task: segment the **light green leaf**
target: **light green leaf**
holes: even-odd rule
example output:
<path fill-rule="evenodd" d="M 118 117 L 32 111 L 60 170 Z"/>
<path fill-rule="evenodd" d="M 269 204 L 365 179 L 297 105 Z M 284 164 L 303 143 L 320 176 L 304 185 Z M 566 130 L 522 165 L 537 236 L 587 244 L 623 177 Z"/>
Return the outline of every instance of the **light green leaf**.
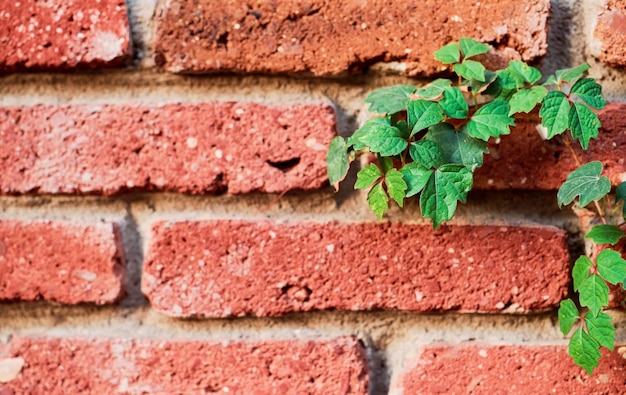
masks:
<path fill-rule="evenodd" d="M 445 156 L 440 146 L 435 142 L 427 140 L 422 140 L 410 144 L 409 153 L 412 159 L 419 164 L 427 168 L 436 168 L 445 163 Z"/>
<path fill-rule="evenodd" d="M 417 89 L 413 96 L 419 99 L 432 100 L 438 100 L 442 98 L 443 94 L 444 88 L 451 86 L 451 81 L 447 79 L 437 79 L 425 86 Z"/>
<path fill-rule="evenodd" d="M 626 237 L 626 233 L 621 229 L 618 226 L 601 224 L 593 227 L 590 231 L 584 238 L 592 239 L 594 243 L 599 244 L 608 244 L 615 245 L 621 238 Z"/>
<path fill-rule="evenodd" d="M 585 369 L 586 372 L 591 375 L 594 368 L 598 367 L 600 357 L 599 344 L 585 332 L 584 332 L 581 326 L 574 334 L 570 341 L 568 349 L 569 354 L 577 365 Z"/>
<path fill-rule="evenodd" d="M 361 141 L 362 138 L 369 134 L 371 130 L 382 128 L 385 128 L 391 126 L 390 122 L 388 118 L 382 118 L 378 117 L 369 119 L 363 124 L 361 128 L 357 129 L 346 141 L 348 148 L 352 147 L 355 151 L 359 151 L 367 148 L 367 145 Z"/>
<path fill-rule="evenodd" d="M 611 191 L 611 184 L 609 179 L 605 176 L 601 176 L 603 168 L 601 162 L 597 161 L 593 161 L 583 165 L 569 174 L 557 193 L 557 197 L 559 206 L 566 205 L 572 202 L 576 197 L 580 197 L 580 205 L 584 207 L 593 201 L 599 200 Z"/>
<path fill-rule="evenodd" d="M 583 64 L 576 67 L 558 70 L 555 72 L 556 78 L 554 83 L 561 82 L 573 83 L 584 75 L 590 67 L 588 63 Z"/>
<path fill-rule="evenodd" d="M 570 106 L 569 102 L 565 94 L 559 91 L 550 91 L 543 100 L 539 114 L 542 119 L 542 123 L 548 130 L 548 139 L 562 133 L 567 129 Z"/>
<path fill-rule="evenodd" d="M 609 249 L 605 249 L 596 257 L 596 264 L 599 274 L 608 282 L 614 285 L 621 283 L 624 283 L 626 276 L 626 260 L 624 260 L 619 252 Z"/>
<path fill-rule="evenodd" d="M 616 203 L 617 202 L 621 200 L 624 204 L 622 208 L 624 217 L 626 220 L 626 182 L 622 182 L 621 184 L 617 186 L 615 194 Z"/>
<path fill-rule="evenodd" d="M 337 136 L 332 139 L 327 152 L 326 159 L 328 176 L 330 184 L 338 191 L 339 184 L 346 176 L 348 172 L 350 161 L 347 151 L 346 141 L 341 136 Z"/>
<path fill-rule="evenodd" d="M 513 94 L 513 95 L 509 101 L 510 106 L 509 115 L 521 112 L 527 113 L 534 109 L 537 104 L 546 96 L 548 92 L 546 88 L 542 86 L 535 86 L 531 88 L 520 90 Z"/>
<path fill-rule="evenodd" d="M 601 309 L 608 305 L 608 299 L 609 289 L 604 280 L 598 274 L 592 274 L 581 284 L 579 292 L 581 306 L 585 306 L 589 308 L 594 315 L 597 316 Z"/>
<path fill-rule="evenodd" d="M 588 105 L 598 110 L 602 109 L 606 105 L 606 101 L 602 96 L 602 87 L 594 79 L 590 78 L 582 78 L 576 82 L 570 90 L 570 94 L 574 94 L 584 101 Z"/>
<path fill-rule="evenodd" d="M 446 45 L 445 45 L 435 52 L 434 55 L 435 59 L 445 64 L 456 63 L 460 61 L 460 51 L 458 43 L 451 43 Z"/>
<path fill-rule="evenodd" d="M 577 308 L 571 299 L 568 299 L 561 301 L 560 306 L 558 312 L 558 317 L 560 329 L 563 335 L 567 335 L 571 330 L 575 322 L 579 317 L 579 313 Z"/>
<path fill-rule="evenodd" d="M 407 187 L 407 183 L 404 181 L 402 173 L 396 169 L 390 169 L 385 175 L 385 184 L 387 187 L 387 191 L 390 197 L 401 207 L 403 207 L 403 201 L 406 194 Z"/>
<path fill-rule="evenodd" d="M 516 60 L 510 62 L 508 67 L 504 70 L 509 70 L 518 75 L 524 81 L 528 83 L 533 84 L 537 82 L 541 77 L 541 72 L 537 69 L 521 61 L 514 61 Z"/>
<path fill-rule="evenodd" d="M 381 183 L 377 183 L 369 192 L 367 198 L 368 203 L 370 208 L 377 216 L 381 220 L 384 213 L 389 208 L 388 203 L 388 197 Z"/>
<path fill-rule="evenodd" d="M 440 104 L 443 109 L 445 114 L 452 118 L 463 119 L 467 117 L 469 109 L 462 92 L 456 87 L 446 87 L 444 89 L 443 98 L 440 102 Z"/>
<path fill-rule="evenodd" d="M 580 287 L 584 281 L 588 278 L 590 274 L 590 269 L 594 266 L 590 259 L 586 256 L 580 256 L 576 261 L 572 271 L 574 291 L 579 291 Z"/>
<path fill-rule="evenodd" d="M 403 85 L 397 85 L 378 89 L 371 92 L 363 102 L 370 104 L 369 111 L 384 114 L 391 114 L 396 113 L 406 108 L 410 99 L 411 94 L 416 90 L 415 86 L 408 84 Z"/>
<path fill-rule="evenodd" d="M 442 108 L 438 103 L 424 100 L 414 100 L 409 103 L 407 110 L 408 123 L 411 130 L 411 137 L 416 133 L 433 125 L 435 125 L 442 121 L 444 117 Z"/>
<path fill-rule="evenodd" d="M 557 85 L 558 81 L 557 80 L 554 76 L 550 75 L 542 85 Z"/>
<path fill-rule="evenodd" d="M 466 59 L 470 57 L 487 53 L 489 50 L 489 45 L 482 43 L 471 38 L 461 38 L 459 44 L 463 55 Z"/>
<path fill-rule="evenodd" d="M 389 120 L 385 118 L 377 118 L 377 122 L 369 124 L 367 132 L 359 136 L 359 141 L 369 147 L 370 151 L 374 153 L 379 153 L 383 156 L 392 156 L 400 154 L 407 146 L 408 144 L 407 140 L 403 138 L 402 133 L 397 127 L 391 125 Z"/>
<path fill-rule="evenodd" d="M 482 82 L 485 82 L 485 67 L 480 63 L 476 61 L 470 60 L 464 60 L 463 63 L 455 64 L 453 67 L 453 71 L 458 75 L 466 79 L 466 80 L 475 79 Z"/>
<path fill-rule="evenodd" d="M 568 125 L 573 137 L 578 139 L 580 142 L 582 147 L 586 150 L 590 139 L 598 137 L 598 131 L 601 126 L 601 124 L 596 114 L 583 104 L 576 101 L 571 108 L 569 114 L 569 121 Z"/>
<path fill-rule="evenodd" d="M 471 118 L 467 125 L 467 129 L 470 136 L 486 141 L 491 137 L 497 137 L 510 133 L 510 127 L 515 125 L 514 120 L 508 115 L 510 107 L 506 101 L 498 99 L 480 108 Z"/>
<path fill-rule="evenodd" d="M 355 189 L 366 189 L 379 180 L 382 176 L 380 169 L 374 164 L 368 164 L 362 169 L 357 173 L 357 180 L 354 186 Z"/>
<path fill-rule="evenodd" d="M 591 313 L 586 314 L 585 319 L 586 328 L 590 336 L 601 346 L 603 346 L 612 351 L 614 350 L 615 336 L 615 328 L 612 323 L 609 315 L 601 311 L 598 316 L 594 317 Z"/>
<path fill-rule="evenodd" d="M 465 202 L 468 191 L 471 189 L 473 180 L 472 174 L 466 167 L 458 165 L 444 165 L 435 171 L 431 176 L 423 190 L 420 199 L 420 208 L 423 216 L 429 218 L 433 221 L 433 227 L 436 228 L 444 221 L 451 219 L 456 209 L 457 201 Z"/>
<path fill-rule="evenodd" d="M 438 144 L 442 149 L 447 163 L 457 164 L 461 164 L 465 166 L 472 172 L 477 168 L 482 166 L 484 153 L 488 153 L 487 144 L 486 142 L 474 138 L 468 135 L 465 125 L 458 133 L 451 124 L 445 123 L 441 123 L 430 128 L 428 133 L 425 138 Z"/>
<path fill-rule="evenodd" d="M 413 162 L 405 165 L 399 170 L 402 174 L 407 185 L 406 198 L 410 197 L 415 195 L 422 191 L 422 190 L 428 181 L 430 177 L 433 172 L 433 170 L 425 167 L 417 163 Z"/>

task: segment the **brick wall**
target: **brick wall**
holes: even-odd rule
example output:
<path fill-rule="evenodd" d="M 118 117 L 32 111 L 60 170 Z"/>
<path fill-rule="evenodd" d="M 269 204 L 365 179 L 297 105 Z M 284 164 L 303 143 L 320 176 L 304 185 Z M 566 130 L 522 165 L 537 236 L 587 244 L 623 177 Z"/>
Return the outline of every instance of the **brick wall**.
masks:
<path fill-rule="evenodd" d="M 434 232 L 414 204 L 390 212 L 381 223 L 366 208 L 365 196 L 346 183 L 337 195 L 328 185 L 325 166 L 326 147 L 335 134 L 350 135 L 367 116 L 362 100 L 372 89 L 397 83 L 424 84 L 438 74 L 431 52 L 447 42 L 467 35 L 494 45 L 491 60 L 496 65 L 512 58 L 533 62 L 545 72 L 589 61 L 611 104 L 600 113 L 604 129 L 584 159 L 602 159 L 613 184 L 626 180 L 625 52 L 626 1 L 569 0 L 497 1 L 321 1 L 101 0 L 97 2 L 20 0 L 0 5 L 0 394 L 189 394 L 220 393 L 255 394 L 624 393 L 626 346 L 606 355 L 592 378 L 570 360 L 556 320 L 557 304 L 570 293 L 569 265 L 583 249 L 577 217 L 556 207 L 555 190 L 576 163 L 564 146 L 540 140 L 531 123 L 520 123 L 511 135 L 502 138 L 477 174 L 476 189 L 451 223 Z M 623 313 L 614 309 L 618 344 L 626 344 Z"/>

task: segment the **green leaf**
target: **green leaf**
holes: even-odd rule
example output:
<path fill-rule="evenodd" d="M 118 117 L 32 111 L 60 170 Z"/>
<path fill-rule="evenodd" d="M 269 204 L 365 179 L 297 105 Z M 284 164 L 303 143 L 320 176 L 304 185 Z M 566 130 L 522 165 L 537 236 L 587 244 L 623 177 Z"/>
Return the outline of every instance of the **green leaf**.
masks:
<path fill-rule="evenodd" d="M 565 94 L 559 91 L 550 91 L 543 100 L 539 114 L 542 119 L 542 123 L 548 130 L 548 139 L 562 133 L 567 129 L 570 106 L 569 102 Z"/>
<path fill-rule="evenodd" d="M 570 83 L 574 82 L 583 76 L 587 71 L 591 67 L 586 63 L 583 64 L 576 67 L 558 70 L 555 73 L 556 77 L 555 84 L 558 82 L 565 82 Z"/>
<path fill-rule="evenodd" d="M 355 189 L 366 189 L 379 180 L 382 176 L 380 169 L 374 164 L 368 164 L 362 169 L 357 173 L 357 180 L 354 186 Z"/>
<path fill-rule="evenodd" d="M 615 328 L 612 323 L 611 317 L 607 314 L 601 311 L 597 317 L 595 317 L 589 313 L 585 315 L 585 320 L 586 328 L 590 336 L 601 346 L 603 346 L 612 351 L 614 350 L 615 336 Z"/>
<path fill-rule="evenodd" d="M 463 63 L 455 64 L 453 67 L 453 71 L 458 75 L 468 80 L 473 79 L 483 82 L 485 82 L 485 67 L 479 62 L 471 60 L 464 60 Z"/>
<path fill-rule="evenodd" d="M 519 90 L 513 95 L 509 101 L 510 106 L 509 115 L 521 112 L 527 113 L 534 109 L 537 104 L 546 96 L 548 92 L 546 88 L 542 86 L 535 86 L 531 88 Z"/>
<path fill-rule="evenodd" d="M 557 80 L 554 76 L 550 75 L 542 85 L 557 85 L 558 81 Z"/>
<path fill-rule="evenodd" d="M 444 88 L 451 86 L 451 81 L 447 79 L 437 79 L 425 86 L 417 89 L 413 95 L 419 99 L 434 100 L 442 99 Z"/>
<path fill-rule="evenodd" d="M 621 283 L 624 283 L 626 276 L 626 260 L 622 259 L 621 255 L 619 252 L 609 249 L 605 249 L 596 257 L 596 264 L 599 274 L 608 282 L 614 285 Z"/>
<path fill-rule="evenodd" d="M 580 287 L 585 280 L 590 276 L 590 270 L 593 266 L 592 261 L 586 256 L 580 256 L 576 261 L 572 271 L 574 291 L 579 291 Z"/>
<path fill-rule="evenodd" d="M 603 108 L 606 104 L 605 100 L 602 96 L 602 87 L 594 79 L 590 78 L 582 78 L 576 82 L 570 90 L 570 94 L 574 94 L 584 101 L 588 105 L 593 108 L 599 110 Z"/>
<path fill-rule="evenodd" d="M 487 143 L 469 136 L 466 127 L 462 127 L 458 133 L 451 124 L 445 123 L 441 123 L 430 128 L 428 133 L 425 138 L 438 144 L 442 149 L 447 163 L 460 164 L 464 165 L 472 172 L 477 168 L 482 166 L 484 153 L 488 153 Z"/>
<path fill-rule="evenodd" d="M 506 70 L 509 70 L 518 75 L 524 81 L 528 83 L 533 84 L 537 82 L 541 77 L 541 72 L 537 69 L 521 61 L 511 61 L 508 66 Z"/>
<path fill-rule="evenodd" d="M 460 61 L 460 51 L 458 43 L 450 43 L 437 50 L 434 54 L 435 59 L 445 64 L 456 63 Z"/>
<path fill-rule="evenodd" d="M 577 365 L 585 369 L 586 372 L 591 375 L 594 368 L 598 367 L 600 357 L 599 344 L 586 333 L 585 334 L 581 326 L 574 334 L 570 341 L 568 349 L 569 354 Z"/>
<path fill-rule="evenodd" d="M 347 147 L 346 142 L 343 137 L 337 136 L 332 139 L 327 152 L 326 159 L 328 176 L 330 184 L 337 190 L 340 182 L 345 178 L 348 172 L 350 161 L 347 151 Z"/>
<path fill-rule="evenodd" d="M 571 299 L 568 299 L 561 301 L 560 306 L 558 312 L 558 317 L 560 329 L 563 335 L 567 335 L 571 330 L 575 322 L 579 317 L 579 313 L 574 303 Z"/>
<path fill-rule="evenodd" d="M 427 168 L 436 168 L 445 163 L 445 156 L 440 146 L 435 142 L 427 140 L 422 140 L 410 144 L 409 153 L 412 159 L 419 164 Z"/>
<path fill-rule="evenodd" d="M 626 219 L 626 182 L 622 182 L 621 184 L 617 186 L 616 190 L 615 195 L 616 202 L 620 201 L 620 200 L 624 202 L 624 204 L 622 208 L 624 218 Z"/>
<path fill-rule="evenodd" d="M 367 148 L 367 145 L 360 140 L 369 134 L 372 130 L 380 128 L 385 128 L 391 126 L 389 119 L 385 118 L 378 117 L 369 119 L 346 140 L 347 148 L 352 147 L 354 150 L 359 151 Z"/>
<path fill-rule="evenodd" d="M 583 165 L 569 174 L 557 193 L 557 197 L 559 206 L 566 205 L 572 202 L 576 197 L 580 197 L 580 205 L 583 207 L 587 206 L 590 202 L 598 200 L 602 198 L 611 191 L 611 181 L 605 176 L 601 176 L 602 169 L 602 163 L 598 161 L 594 161 Z"/>
<path fill-rule="evenodd" d="M 390 169 L 385 175 L 385 184 L 387 187 L 387 191 L 390 197 L 401 207 L 403 207 L 403 201 L 408 187 L 406 182 L 404 181 L 402 173 L 396 169 Z"/>
<path fill-rule="evenodd" d="M 422 192 L 420 199 L 420 208 L 423 216 L 429 218 L 433 221 L 433 227 L 436 228 L 444 221 L 451 219 L 456 209 L 457 201 L 465 202 L 468 191 L 471 189 L 473 180 L 472 174 L 466 167 L 457 165 L 443 165 L 432 174 Z"/>
<path fill-rule="evenodd" d="M 390 121 L 385 118 L 377 118 L 377 123 L 370 123 L 366 134 L 359 135 L 359 141 L 368 146 L 373 153 L 379 153 L 383 156 L 394 156 L 399 154 L 406 148 L 408 144 L 407 140 L 403 138 L 402 133 L 397 127 L 391 126 Z"/>
<path fill-rule="evenodd" d="M 377 183 L 369 192 L 367 198 L 368 203 L 370 208 L 377 216 L 381 220 L 384 213 L 389 208 L 388 203 L 388 197 L 381 183 Z"/>
<path fill-rule="evenodd" d="M 471 118 L 467 125 L 467 129 L 470 136 L 486 141 L 491 137 L 496 137 L 510 133 L 510 127 L 515 125 L 514 120 L 508 115 L 510 107 L 506 101 L 498 99 L 481 107 Z"/>
<path fill-rule="evenodd" d="M 589 308 L 594 315 L 597 316 L 601 309 L 608 305 L 608 299 L 609 289 L 604 280 L 598 274 L 592 274 L 581 284 L 579 292 L 581 306 L 585 306 Z"/>
<path fill-rule="evenodd" d="M 485 69 L 484 74 L 484 82 L 476 79 L 471 79 L 467 80 L 462 83 L 462 87 L 468 92 L 472 92 L 474 94 L 483 93 L 487 94 L 486 91 L 489 87 L 497 78 L 497 74 L 494 72 Z"/>
<path fill-rule="evenodd" d="M 470 38 L 461 38 L 459 44 L 464 58 L 468 58 L 470 57 L 487 53 L 489 50 L 489 45 L 480 42 Z"/>
<path fill-rule="evenodd" d="M 456 87 L 446 87 L 444 89 L 443 98 L 440 102 L 440 104 L 443 109 L 445 114 L 452 118 L 463 119 L 467 117 L 469 109 L 462 92 Z"/>
<path fill-rule="evenodd" d="M 408 123 L 411 130 L 411 137 L 416 133 L 433 125 L 435 125 L 442 121 L 444 117 L 442 107 L 436 102 L 432 102 L 424 100 L 414 100 L 409 103 L 407 110 Z"/>
<path fill-rule="evenodd" d="M 392 114 L 401 111 L 407 107 L 411 94 L 416 90 L 415 86 L 408 84 L 403 85 L 397 85 L 378 89 L 371 92 L 363 102 L 370 104 L 369 111 L 384 114 Z"/>
<path fill-rule="evenodd" d="M 571 108 L 569 114 L 569 121 L 568 125 L 573 137 L 578 139 L 580 142 L 582 147 L 586 150 L 590 139 L 598 137 L 598 131 L 601 126 L 601 124 L 596 114 L 583 104 L 576 101 Z"/>
<path fill-rule="evenodd" d="M 422 190 L 428 181 L 430 177 L 433 172 L 433 170 L 425 167 L 415 162 L 407 164 L 400 169 L 400 173 L 401 172 L 407 185 L 406 198 L 410 197 L 415 195 L 422 191 Z"/>
<path fill-rule="evenodd" d="M 608 244 L 615 245 L 621 238 L 626 237 L 626 233 L 621 229 L 618 226 L 601 224 L 603 225 L 595 225 L 585 237 L 585 238 L 592 239 L 594 243 L 599 244 Z"/>
<path fill-rule="evenodd" d="M 393 160 L 392 158 L 380 156 L 381 155 L 377 155 L 378 164 L 379 164 L 383 174 L 387 173 L 390 169 L 394 167 Z"/>

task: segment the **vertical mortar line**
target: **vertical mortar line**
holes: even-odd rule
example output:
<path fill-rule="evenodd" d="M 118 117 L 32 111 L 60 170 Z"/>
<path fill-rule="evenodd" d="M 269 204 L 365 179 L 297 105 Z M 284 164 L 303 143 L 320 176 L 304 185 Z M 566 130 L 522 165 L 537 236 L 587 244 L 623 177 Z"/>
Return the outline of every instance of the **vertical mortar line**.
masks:
<path fill-rule="evenodd" d="M 125 286 L 126 288 L 126 296 L 119 306 L 124 308 L 135 309 L 143 307 L 147 305 L 147 300 L 143 295 L 141 291 L 141 282 L 144 257 L 145 255 L 143 245 L 144 238 L 141 233 L 132 209 L 132 203 L 127 201 L 126 204 L 126 214 L 120 224 L 124 256 L 125 256 L 126 272 Z"/>

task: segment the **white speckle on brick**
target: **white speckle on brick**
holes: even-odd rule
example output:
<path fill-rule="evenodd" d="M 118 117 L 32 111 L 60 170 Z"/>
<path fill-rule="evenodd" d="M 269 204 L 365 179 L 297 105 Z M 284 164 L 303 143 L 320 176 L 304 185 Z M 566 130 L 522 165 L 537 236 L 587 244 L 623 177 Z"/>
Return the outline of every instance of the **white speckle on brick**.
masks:
<path fill-rule="evenodd" d="M 188 139 L 187 137 L 186 143 L 188 147 L 188 148 L 193 149 L 197 147 L 198 145 L 198 141 L 197 139 L 193 137 L 189 137 Z"/>
<path fill-rule="evenodd" d="M 219 159 L 221 159 L 223 157 L 223 153 L 222 150 L 218 149 L 215 152 L 215 157 Z"/>
<path fill-rule="evenodd" d="M 14 358 L 6 358 L 0 359 L 0 383 L 7 383 L 15 379 L 20 372 L 25 363 L 24 359 L 20 357 Z"/>
<path fill-rule="evenodd" d="M 484 358 L 486 358 L 488 355 L 487 351 L 483 349 L 481 349 L 480 351 L 479 349 L 478 355 Z"/>
<path fill-rule="evenodd" d="M 183 311 L 182 307 L 178 305 L 174 305 L 172 308 L 172 312 L 176 315 L 180 315 L 184 312 Z"/>
<path fill-rule="evenodd" d="M 93 281 L 97 279 L 97 275 L 94 273 L 90 271 L 84 270 L 79 270 L 81 269 L 77 270 L 73 271 L 74 276 L 78 277 L 87 281 Z"/>
<path fill-rule="evenodd" d="M 334 244 L 330 244 L 326 246 L 326 250 L 331 253 L 334 252 L 335 248 Z"/>
<path fill-rule="evenodd" d="M 415 291 L 415 295 L 416 301 L 420 302 L 420 300 L 421 302 L 424 298 L 423 294 L 419 291 Z"/>
<path fill-rule="evenodd" d="M 499 302 L 494 306 L 498 309 L 501 310 L 505 308 L 505 304 L 504 303 L 500 301 L 501 302 Z"/>
<path fill-rule="evenodd" d="M 90 57 L 101 59 L 105 61 L 109 61 L 114 59 L 122 54 L 122 49 L 123 39 L 119 39 L 115 33 L 111 32 L 97 32 L 91 37 L 90 44 L 92 48 L 90 52 Z"/>

